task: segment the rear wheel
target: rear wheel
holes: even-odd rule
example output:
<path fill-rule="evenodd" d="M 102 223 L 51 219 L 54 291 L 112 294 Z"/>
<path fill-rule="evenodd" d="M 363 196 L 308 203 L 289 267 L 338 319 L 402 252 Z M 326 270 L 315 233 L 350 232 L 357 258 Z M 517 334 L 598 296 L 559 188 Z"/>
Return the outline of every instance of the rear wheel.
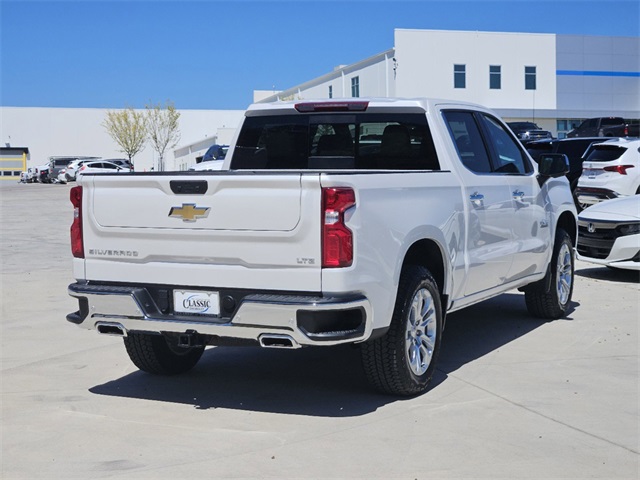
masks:
<path fill-rule="evenodd" d="M 563 229 L 559 228 L 557 234 L 548 274 L 550 278 L 550 287 L 547 292 L 548 278 L 539 281 L 525 289 L 525 299 L 528 310 L 534 316 L 547 319 L 557 319 L 567 314 L 572 297 L 574 274 L 574 264 L 573 245 L 570 237 Z"/>
<path fill-rule="evenodd" d="M 131 361 L 141 370 L 154 374 L 167 375 L 183 373 L 189 370 L 195 366 L 204 352 L 204 346 L 194 347 L 181 347 L 175 342 L 162 335 L 153 334 L 131 333 L 123 340 Z"/>
<path fill-rule="evenodd" d="M 376 389 L 385 393 L 408 396 L 417 394 L 425 391 L 433 375 L 440 347 L 442 331 L 442 311 L 439 291 L 435 281 L 427 269 L 419 266 L 412 265 L 405 268 L 401 276 L 396 303 L 390 327 L 384 336 L 364 343 L 361 347 L 363 364 L 368 380 Z"/>

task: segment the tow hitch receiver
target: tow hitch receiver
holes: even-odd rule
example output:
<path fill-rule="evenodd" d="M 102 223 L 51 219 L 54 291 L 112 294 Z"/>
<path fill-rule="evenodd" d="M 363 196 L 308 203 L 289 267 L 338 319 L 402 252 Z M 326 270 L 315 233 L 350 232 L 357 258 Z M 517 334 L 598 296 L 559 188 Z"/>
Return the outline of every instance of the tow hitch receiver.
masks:
<path fill-rule="evenodd" d="M 204 342 L 202 336 L 195 331 L 191 330 L 184 333 L 178 335 L 178 346 L 184 348 L 199 347 L 204 346 Z"/>

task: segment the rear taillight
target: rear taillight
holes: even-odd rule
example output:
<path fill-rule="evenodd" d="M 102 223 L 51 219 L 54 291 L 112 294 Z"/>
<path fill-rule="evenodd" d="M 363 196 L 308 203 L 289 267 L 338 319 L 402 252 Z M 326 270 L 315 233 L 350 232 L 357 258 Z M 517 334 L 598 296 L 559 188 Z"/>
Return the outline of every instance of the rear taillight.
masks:
<path fill-rule="evenodd" d="M 73 256 L 77 258 L 84 258 L 83 234 L 82 221 L 82 186 L 76 186 L 70 189 L 70 200 L 74 208 L 74 216 L 70 231 L 71 237 L 71 247 Z"/>
<path fill-rule="evenodd" d="M 634 165 L 616 165 L 614 166 L 607 166 L 603 168 L 604 171 L 613 172 L 614 172 L 618 173 L 622 175 L 627 175 L 626 171 L 629 169 L 634 167 Z"/>
<path fill-rule="evenodd" d="M 356 205 L 354 189 L 343 187 L 322 188 L 322 202 L 323 208 L 322 223 L 322 268 L 330 268 L 347 267 L 353 264 L 353 232 L 346 226 L 344 216 L 346 211 Z"/>

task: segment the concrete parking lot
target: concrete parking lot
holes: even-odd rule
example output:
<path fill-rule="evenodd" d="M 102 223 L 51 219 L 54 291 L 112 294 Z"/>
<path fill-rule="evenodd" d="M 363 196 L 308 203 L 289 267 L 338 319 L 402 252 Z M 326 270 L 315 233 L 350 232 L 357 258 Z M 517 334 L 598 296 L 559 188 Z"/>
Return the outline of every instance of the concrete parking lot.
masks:
<path fill-rule="evenodd" d="M 72 280 L 68 232 L 72 217 L 67 185 L 0 183 L 2 315 L 1 320 L 1 478 L 6 479 L 240 479 L 263 478 L 318 479 L 549 479 L 637 479 L 639 475 L 639 348 L 640 292 L 637 273 L 621 272 L 578 262 L 572 312 L 567 319 L 546 323 L 528 316 L 522 294 L 515 291 L 449 316 L 438 370 L 431 390 L 416 398 L 402 399 L 374 394 L 363 379 L 357 349 L 349 347 L 284 351 L 253 348 L 212 348 L 191 373 L 175 377 L 155 377 L 139 372 L 128 359 L 121 340 L 80 329 L 64 320 L 77 306 L 65 291 Z"/>

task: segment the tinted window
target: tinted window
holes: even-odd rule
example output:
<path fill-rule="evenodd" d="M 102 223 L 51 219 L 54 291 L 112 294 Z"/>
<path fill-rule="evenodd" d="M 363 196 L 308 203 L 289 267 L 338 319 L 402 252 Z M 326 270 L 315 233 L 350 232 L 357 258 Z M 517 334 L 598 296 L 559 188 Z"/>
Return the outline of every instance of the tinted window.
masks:
<path fill-rule="evenodd" d="M 501 89 L 501 66 L 490 66 L 490 89 Z"/>
<path fill-rule="evenodd" d="M 556 153 L 566 154 L 570 158 L 568 159 L 576 158 L 580 159 L 588 147 L 593 141 L 571 141 L 565 141 L 557 143 Z"/>
<path fill-rule="evenodd" d="M 616 160 L 626 151 L 626 148 L 615 146 L 599 145 L 595 145 L 593 149 L 586 159 L 586 161 L 590 161 L 605 162 Z"/>
<path fill-rule="evenodd" d="M 259 116 L 246 118 L 241 130 L 231 163 L 231 169 L 390 169 L 394 170 L 413 169 L 440 169 L 425 114 L 355 114 L 292 115 Z"/>
<path fill-rule="evenodd" d="M 514 130 L 539 130 L 540 128 L 537 124 L 529 122 L 511 122 L 507 125 Z"/>
<path fill-rule="evenodd" d="M 544 153 L 552 153 L 554 147 L 553 142 L 546 142 L 536 143 L 535 142 L 527 144 L 526 149 L 533 159 L 537 162 L 540 155 Z"/>
<path fill-rule="evenodd" d="M 536 66 L 525 66 L 525 90 L 536 90 Z"/>
<path fill-rule="evenodd" d="M 494 151 L 493 162 L 494 160 L 494 171 L 502 173 L 517 173 L 524 174 L 530 171 L 529 166 L 524 153 L 520 148 L 517 143 L 500 123 L 495 118 L 483 114 L 481 116 L 487 129 L 489 139 Z"/>
<path fill-rule="evenodd" d="M 600 121 L 602 126 L 609 125 L 619 125 L 625 122 L 620 118 L 604 118 Z"/>
<path fill-rule="evenodd" d="M 454 65 L 454 88 L 466 88 L 466 65 Z"/>
<path fill-rule="evenodd" d="M 460 160 L 465 167 L 474 172 L 481 173 L 487 173 L 491 172 L 491 167 L 488 154 L 478 127 L 472 112 L 466 112 L 451 111 L 443 113 L 451 136 L 457 149 Z"/>

